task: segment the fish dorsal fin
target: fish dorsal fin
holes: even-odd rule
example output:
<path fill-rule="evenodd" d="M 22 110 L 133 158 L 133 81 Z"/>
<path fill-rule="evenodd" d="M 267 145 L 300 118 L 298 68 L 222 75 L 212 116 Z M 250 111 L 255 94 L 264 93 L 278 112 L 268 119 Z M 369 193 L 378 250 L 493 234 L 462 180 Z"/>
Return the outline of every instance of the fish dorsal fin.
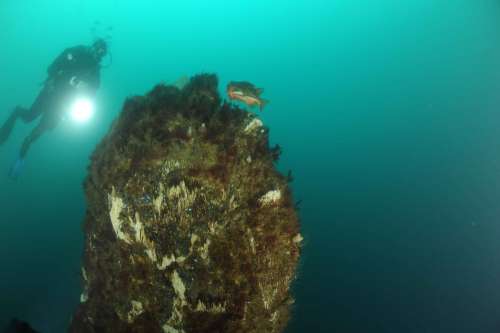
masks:
<path fill-rule="evenodd" d="M 247 81 L 241 81 L 236 83 L 239 88 L 246 90 L 255 90 L 255 86 L 251 83 Z"/>

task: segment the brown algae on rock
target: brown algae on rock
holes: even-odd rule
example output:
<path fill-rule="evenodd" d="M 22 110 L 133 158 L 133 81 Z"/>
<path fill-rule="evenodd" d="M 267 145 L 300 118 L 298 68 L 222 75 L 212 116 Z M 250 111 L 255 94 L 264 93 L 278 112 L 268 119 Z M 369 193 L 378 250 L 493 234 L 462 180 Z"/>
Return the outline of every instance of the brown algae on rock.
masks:
<path fill-rule="evenodd" d="M 71 332 L 154 332 L 169 333 L 212 332 L 282 332 L 289 318 L 291 304 L 290 285 L 294 278 L 302 241 L 297 214 L 287 179 L 276 170 L 274 163 L 280 148 L 270 149 L 267 128 L 255 115 L 222 102 L 217 92 L 217 77 L 205 74 L 193 77 L 181 90 L 174 86 L 157 85 L 147 96 L 132 97 L 125 102 L 122 112 L 93 154 L 85 184 L 88 207 L 84 224 L 85 240 L 82 298 L 70 328 Z"/>

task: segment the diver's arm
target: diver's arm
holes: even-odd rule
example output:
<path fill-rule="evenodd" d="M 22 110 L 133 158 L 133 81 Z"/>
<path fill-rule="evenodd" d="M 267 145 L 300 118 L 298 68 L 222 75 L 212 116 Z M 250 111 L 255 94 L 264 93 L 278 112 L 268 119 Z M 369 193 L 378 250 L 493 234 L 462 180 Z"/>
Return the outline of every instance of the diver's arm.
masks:
<path fill-rule="evenodd" d="M 96 93 L 99 88 L 100 88 L 100 77 L 99 68 L 98 68 L 93 71 L 92 72 L 90 76 L 89 74 L 89 83 L 92 88 Z"/>
<path fill-rule="evenodd" d="M 85 88 L 84 89 L 90 94 L 95 95 L 100 86 L 100 77 L 99 68 L 95 67 L 97 68 L 83 72 L 79 75 L 78 76 L 78 80 L 82 82 Z"/>

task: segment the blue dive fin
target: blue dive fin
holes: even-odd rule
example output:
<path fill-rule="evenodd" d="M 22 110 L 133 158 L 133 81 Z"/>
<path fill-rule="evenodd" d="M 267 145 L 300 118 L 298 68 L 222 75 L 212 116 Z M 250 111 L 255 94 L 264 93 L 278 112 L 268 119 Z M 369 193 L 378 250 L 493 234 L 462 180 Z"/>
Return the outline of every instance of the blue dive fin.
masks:
<path fill-rule="evenodd" d="M 20 157 L 16 159 L 16 160 L 12 165 L 10 168 L 9 173 L 9 178 L 13 179 L 17 179 L 19 176 L 23 168 L 24 164 L 24 159 Z"/>

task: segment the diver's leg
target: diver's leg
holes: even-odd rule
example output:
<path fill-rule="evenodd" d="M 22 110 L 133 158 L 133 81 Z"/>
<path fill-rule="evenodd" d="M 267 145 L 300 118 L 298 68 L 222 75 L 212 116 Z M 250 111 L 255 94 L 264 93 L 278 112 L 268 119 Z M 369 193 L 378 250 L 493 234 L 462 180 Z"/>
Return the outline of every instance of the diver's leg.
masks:
<path fill-rule="evenodd" d="M 4 143 L 8 138 L 12 130 L 17 119 L 17 114 L 16 110 L 13 110 L 9 117 L 5 122 L 0 129 L 0 144 Z"/>
<path fill-rule="evenodd" d="M 43 118 L 39 123 L 30 133 L 24 140 L 18 157 L 11 167 L 9 171 L 9 177 L 12 179 L 17 179 L 19 176 L 23 167 L 25 158 L 31 144 L 39 138 L 46 130 L 50 129 L 52 124 L 45 118 Z"/>
<path fill-rule="evenodd" d="M 19 112 L 19 116 L 23 121 L 24 123 L 28 123 L 32 121 L 42 114 L 42 108 L 41 108 L 37 106 L 39 105 L 35 104 L 30 108 L 28 109 L 19 107 L 17 108 Z"/>
<path fill-rule="evenodd" d="M 30 110 L 17 106 L 12 112 L 9 117 L 5 122 L 0 129 L 0 144 L 4 143 L 8 138 L 13 128 L 18 117 L 22 117 L 30 112 L 28 111 Z"/>
<path fill-rule="evenodd" d="M 20 152 L 20 158 L 24 159 L 29 149 L 31 144 L 35 141 L 48 129 L 47 125 L 48 124 L 42 120 L 39 124 L 35 127 L 25 139 L 23 142 Z"/>
<path fill-rule="evenodd" d="M 49 96 L 45 89 L 40 92 L 30 108 L 26 108 L 18 107 L 16 109 L 18 113 L 18 117 L 22 119 L 24 123 L 30 123 L 42 114 L 47 108 L 47 103 L 49 99 Z"/>
<path fill-rule="evenodd" d="M 46 94 L 43 90 L 37 97 L 34 103 L 30 108 L 26 108 L 18 106 L 14 109 L 9 117 L 0 129 L 0 144 L 4 143 L 8 138 L 15 124 L 17 119 L 20 118 L 26 123 L 28 123 L 32 121 L 42 114 L 44 107 L 44 103 L 47 99 Z"/>

